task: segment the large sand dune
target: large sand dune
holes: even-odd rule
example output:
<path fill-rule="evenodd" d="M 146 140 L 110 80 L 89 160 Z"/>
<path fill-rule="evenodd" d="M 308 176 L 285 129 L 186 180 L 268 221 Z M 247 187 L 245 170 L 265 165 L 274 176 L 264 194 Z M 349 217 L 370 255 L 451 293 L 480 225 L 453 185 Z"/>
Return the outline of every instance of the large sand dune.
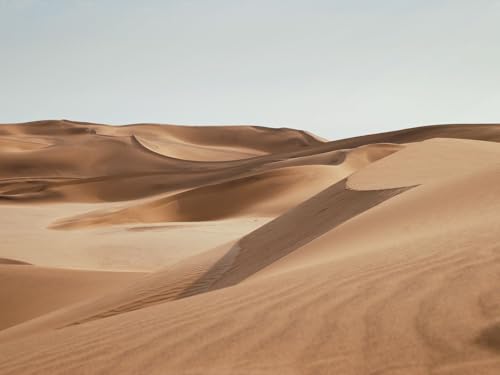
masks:
<path fill-rule="evenodd" d="M 0 374 L 365 374 L 369 375 L 436 374 L 500 374 L 500 125 L 447 125 L 423 127 L 329 142 L 304 131 L 247 126 L 205 127 L 141 124 L 118 127 L 69 121 L 44 121 L 0 126 L 0 281 Z"/>

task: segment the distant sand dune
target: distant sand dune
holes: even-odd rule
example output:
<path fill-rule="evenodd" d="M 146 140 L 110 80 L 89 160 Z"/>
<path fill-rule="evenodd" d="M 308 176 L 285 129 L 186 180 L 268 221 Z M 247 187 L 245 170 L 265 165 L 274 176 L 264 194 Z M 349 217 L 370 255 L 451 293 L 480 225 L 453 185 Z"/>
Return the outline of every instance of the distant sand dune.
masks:
<path fill-rule="evenodd" d="M 187 143 L 174 139 L 164 139 L 152 136 L 134 136 L 135 140 L 144 147 L 151 151 L 160 155 L 183 160 L 181 159 L 200 161 L 204 161 L 208 160 L 215 161 L 220 161 L 244 159 L 265 154 L 253 149 L 248 149 L 244 147 L 214 146 L 195 145 Z"/>

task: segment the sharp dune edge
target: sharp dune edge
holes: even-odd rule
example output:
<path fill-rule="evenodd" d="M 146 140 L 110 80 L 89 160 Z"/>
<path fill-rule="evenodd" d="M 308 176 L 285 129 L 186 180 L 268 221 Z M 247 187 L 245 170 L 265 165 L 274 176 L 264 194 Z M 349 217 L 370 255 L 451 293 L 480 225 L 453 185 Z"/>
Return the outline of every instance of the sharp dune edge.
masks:
<path fill-rule="evenodd" d="M 0 262 L 0 374 L 366 374 L 370 375 L 435 374 L 500 374 L 500 194 L 500 125 L 436 125 L 329 142 L 304 131 L 247 126 L 192 127 L 151 124 L 112 126 L 63 120 L 0 125 L 0 227 L 2 231 Z"/>

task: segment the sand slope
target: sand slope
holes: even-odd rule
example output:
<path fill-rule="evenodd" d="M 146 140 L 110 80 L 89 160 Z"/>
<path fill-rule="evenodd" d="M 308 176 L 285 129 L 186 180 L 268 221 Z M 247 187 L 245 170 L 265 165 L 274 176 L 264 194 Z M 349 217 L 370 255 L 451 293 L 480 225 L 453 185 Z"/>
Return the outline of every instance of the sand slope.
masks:
<path fill-rule="evenodd" d="M 16 262 L 11 262 L 7 265 L 0 265 L 0 303 L 3 307 L 0 312 L 0 330 L 20 323 L 83 300 L 107 293 L 116 288 L 120 289 L 139 277 L 140 273 L 107 272 L 85 271 L 46 268 L 29 266 L 21 266 Z"/>
<path fill-rule="evenodd" d="M 401 149 L 401 147 L 393 144 L 377 144 L 349 150 L 328 152 L 286 160 L 269 162 L 264 164 L 245 173 L 245 177 L 229 177 L 231 170 L 227 171 L 228 181 L 190 189 L 181 193 L 173 194 L 163 198 L 155 198 L 139 204 L 131 204 L 124 208 L 118 210 L 91 212 L 75 217 L 59 219 L 50 226 L 55 229 L 65 229 L 104 225 L 132 223 L 181 222 L 193 222 L 244 217 L 275 217 L 294 207 L 298 204 L 359 169 L 375 161 Z"/>
<path fill-rule="evenodd" d="M 67 122 L 39 130 L 36 125 L 9 125 L 4 132 L 37 136 L 52 129 L 64 139 L 86 133 L 108 137 L 133 137 L 127 149 L 138 161 L 119 177 L 109 174 L 115 163 L 109 160 L 99 167 L 105 177 L 89 184 L 84 167 L 73 168 L 73 176 L 63 171 L 58 178 L 77 179 L 72 191 L 58 181 L 28 197 L 6 198 L 0 208 L 11 217 L 3 220 L 2 229 L 9 232 L 9 248 L 0 249 L 4 264 L 0 266 L 0 275 L 17 281 L 3 284 L 1 292 L 19 297 L 6 318 L 10 327 L 0 331 L 0 374 L 384 374 L 498 374 L 500 370 L 500 240 L 500 194 L 500 125 L 475 125 L 426 127 L 331 142 L 294 130 L 267 131 L 261 128 L 241 128 L 241 141 L 237 127 L 208 129 L 136 125 L 119 128 Z M 102 263 L 102 254 L 85 254 L 75 238 L 102 244 L 105 236 L 108 245 L 139 241 L 141 250 L 135 254 L 122 250 L 131 271 L 138 264 L 157 264 L 146 273 L 123 273 L 80 271 L 11 264 L 13 259 L 40 265 L 49 258 L 74 267 Z M 136 179 L 134 168 L 154 168 L 158 160 L 166 161 L 168 172 L 154 175 L 166 183 L 159 189 L 152 179 Z M 31 222 L 37 237 L 27 242 L 11 222 Z M 121 249 L 117 246 L 107 260 L 110 269 L 116 269 Z M 11 154 L 39 152 L 51 147 L 25 150 L 9 148 Z M 67 247 L 46 248 L 49 241 L 56 243 L 63 237 Z M 98 154 L 105 145 L 92 142 L 88 144 Z M 219 232 L 211 243 L 204 231 Z M 16 179 L 14 167 L 3 181 Z M 256 140 L 242 140 L 254 132 L 260 133 Z M 39 196 L 48 192 L 59 194 L 49 199 Z M 68 280 L 55 291 L 58 280 Z M 32 304 L 25 301 L 34 294 Z"/>

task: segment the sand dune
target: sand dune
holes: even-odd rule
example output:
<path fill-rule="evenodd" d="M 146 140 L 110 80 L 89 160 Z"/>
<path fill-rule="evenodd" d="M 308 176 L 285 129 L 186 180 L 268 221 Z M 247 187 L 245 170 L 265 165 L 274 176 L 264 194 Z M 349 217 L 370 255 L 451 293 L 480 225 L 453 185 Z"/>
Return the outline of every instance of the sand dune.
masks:
<path fill-rule="evenodd" d="M 194 188 L 187 191 L 107 213 L 92 213 L 57 221 L 52 227 L 60 229 L 77 228 L 100 225 L 136 223 L 181 222 L 192 222 L 218 220 L 243 216 L 252 217 L 275 217 L 319 191 L 325 188 L 345 173 L 334 168 L 326 166 L 307 166 L 282 168 L 275 171 L 264 172 L 250 177 L 239 178 L 231 181 L 198 188 Z"/>
<path fill-rule="evenodd" d="M 178 139 L 164 138 L 159 139 L 155 136 L 144 136 L 133 136 L 135 141 L 145 148 L 160 155 L 175 158 L 182 160 L 186 160 L 205 161 L 203 160 L 218 161 L 245 159 L 265 154 L 264 152 L 246 147 L 215 146 L 195 145 L 184 142 Z"/>
<path fill-rule="evenodd" d="M 1 223 L 5 243 L 0 249 L 1 300 L 3 305 L 0 336 L 0 374 L 388 374 L 498 374 L 500 370 L 500 241 L 500 195 L 500 125 L 450 125 L 423 127 L 329 142 L 301 131 L 252 127 L 180 127 L 143 124 L 118 127 L 63 121 L 51 121 L 0 126 L 0 136 L 13 143 L 1 148 Z M 19 147 L 28 137 L 42 146 Z M 109 270 L 144 271 L 116 273 Z"/>
<path fill-rule="evenodd" d="M 343 150 L 323 153 L 267 163 L 246 173 L 244 177 L 238 177 L 225 182 L 190 189 L 184 192 L 130 206 L 109 212 L 92 212 L 74 217 L 58 220 L 50 226 L 55 229 L 65 229 L 104 225 L 134 223 L 183 222 L 193 222 L 226 219 L 240 217 L 276 217 L 317 193 L 361 168 L 402 148 L 400 146 L 389 144 L 377 144 L 350 150 Z M 225 204 L 219 204 L 222 199 Z"/>
<path fill-rule="evenodd" d="M 29 266 L 20 267 L 17 262 L 12 262 L 7 265 L 0 265 L 0 302 L 3 307 L 0 313 L 0 330 L 23 322 L 86 299 L 93 298 L 101 294 L 105 294 L 116 288 L 121 288 L 139 277 L 140 273 L 107 272 L 85 271 L 45 268 Z"/>

